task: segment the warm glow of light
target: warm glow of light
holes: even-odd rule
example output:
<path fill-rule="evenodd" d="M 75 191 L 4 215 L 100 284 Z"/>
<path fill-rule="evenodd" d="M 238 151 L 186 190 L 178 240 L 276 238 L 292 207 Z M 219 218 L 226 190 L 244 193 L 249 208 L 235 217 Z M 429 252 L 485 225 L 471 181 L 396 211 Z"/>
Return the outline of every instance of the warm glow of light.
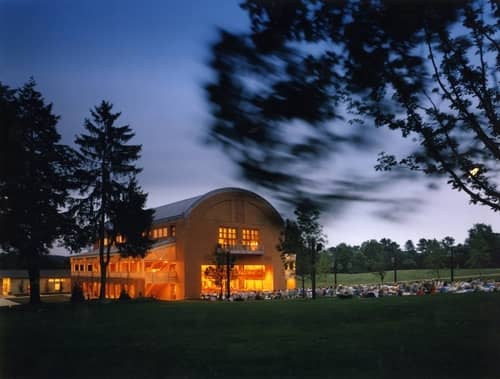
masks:
<path fill-rule="evenodd" d="M 475 176 L 480 172 L 480 168 L 476 167 L 472 168 L 474 169 L 469 170 L 469 174 L 474 177 Z"/>
<path fill-rule="evenodd" d="M 231 291 L 237 292 L 254 291 L 273 291 L 273 273 L 271 267 L 267 267 L 264 265 L 235 265 L 231 273 Z M 202 293 L 218 293 L 220 290 L 220 282 L 218 279 L 222 278 L 224 284 L 226 279 L 225 268 L 224 266 L 220 267 L 221 272 L 219 274 L 220 278 L 218 278 L 217 269 L 217 265 L 201 265 L 201 286 Z"/>
<path fill-rule="evenodd" d="M 236 245 L 236 228 L 224 227 L 219 227 L 218 232 L 218 244 L 222 246 L 223 247 L 235 247 Z"/>
<path fill-rule="evenodd" d="M 290 278 L 286 280 L 286 288 L 287 290 L 291 290 L 296 289 L 296 279 L 294 278 Z"/>
<path fill-rule="evenodd" d="M 242 245 L 247 249 L 252 251 L 256 251 L 259 247 L 259 230 L 257 229 L 242 229 Z"/>

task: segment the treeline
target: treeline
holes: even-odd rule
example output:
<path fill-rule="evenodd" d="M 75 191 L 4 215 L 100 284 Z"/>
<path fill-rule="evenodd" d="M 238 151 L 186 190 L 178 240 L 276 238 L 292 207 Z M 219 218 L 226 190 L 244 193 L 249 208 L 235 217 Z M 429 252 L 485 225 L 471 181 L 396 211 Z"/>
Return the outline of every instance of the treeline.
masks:
<path fill-rule="evenodd" d="M 451 279 L 454 279 L 454 269 L 463 268 L 493 268 L 500 267 L 500 234 L 493 232 L 492 226 L 484 224 L 475 224 L 468 232 L 468 236 L 463 243 L 457 243 L 453 237 L 446 237 L 441 240 L 421 238 L 416 244 L 409 240 L 402 246 L 388 238 L 364 241 L 360 246 L 352 246 L 342 242 L 336 246 L 325 248 L 326 237 L 319 222 L 320 210 L 308 200 L 299 203 L 295 210 L 295 220 L 287 219 L 278 246 L 283 258 L 285 269 L 294 269 L 305 296 L 305 277 L 310 279 L 313 299 L 315 298 L 316 274 L 334 273 L 334 285 L 337 286 L 337 273 L 354 273 L 373 272 L 383 283 L 388 271 L 393 271 L 393 280 L 397 282 L 397 271 L 403 269 L 431 269 L 436 271 L 436 277 L 440 278 L 440 270 L 450 269 Z M 288 258 L 291 253 L 296 257 L 294 264 Z"/>
<path fill-rule="evenodd" d="M 353 246 L 343 243 L 325 250 L 320 254 L 318 264 L 318 272 L 325 273 L 351 273 L 372 272 L 379 273 L 383 278 L 385 271 L 397 269 L 429 269 L 436 270 L 439 275 L 439 270 L 452 267 L 457 268 L 477 268 L 500 267 L 500 234 L 493 232 L 492 226 L 483 224 L 475 224 L 468 232 L 468 236 L 463 243 L 456 243 L 453 237 L 446 237 L 442 240 L 434 239 L 421 239 L 415 243 L 409 239 L 402 247 L 396 242 L 386 238 L 379 240 L 371 240 L 363 242 L 360 246 Z"/>

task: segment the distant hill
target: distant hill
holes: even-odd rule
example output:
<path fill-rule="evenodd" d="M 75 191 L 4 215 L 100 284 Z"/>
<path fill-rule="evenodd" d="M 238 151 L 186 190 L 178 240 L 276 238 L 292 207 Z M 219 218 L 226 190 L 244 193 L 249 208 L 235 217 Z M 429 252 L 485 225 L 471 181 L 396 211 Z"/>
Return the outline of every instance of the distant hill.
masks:
<path fill-rule="evenodd" d="M 69 269 L 70 265 L 69 256 L 53 255 L 47 255 L 42 257 L 40 267 L 42 269 Z M 24 269 L 26 268 L 23 263 L 16 254 L 12 253 L 0 253 L 0 269 Z"/>

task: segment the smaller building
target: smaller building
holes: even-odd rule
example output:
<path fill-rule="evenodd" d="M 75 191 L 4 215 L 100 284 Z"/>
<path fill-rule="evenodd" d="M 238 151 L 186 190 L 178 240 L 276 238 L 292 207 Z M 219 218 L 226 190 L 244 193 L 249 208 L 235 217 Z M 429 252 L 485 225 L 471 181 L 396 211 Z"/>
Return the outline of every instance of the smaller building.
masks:
<path fill-rule="evenodd" d="M 16 296 L 29 295 L 30 285 L 28 270 L 19 270 L 13 269 L 11 270 L 0 270 L 0 287 L 2 296 Z M 71 292 L 71 278 L 69 269 L 54 269 L 50 270 L 40 270 L 40 294 L 48 294 L 67 293 Z"/>

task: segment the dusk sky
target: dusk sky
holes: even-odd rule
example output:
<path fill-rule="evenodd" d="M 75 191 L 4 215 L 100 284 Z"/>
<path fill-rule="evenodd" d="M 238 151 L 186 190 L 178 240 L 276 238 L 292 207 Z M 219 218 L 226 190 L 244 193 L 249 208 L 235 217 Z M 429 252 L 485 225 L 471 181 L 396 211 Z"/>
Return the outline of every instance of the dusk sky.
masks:
<path fill-rule="evenodd" d="M 214 1 L 192 0 L 148 1 L 110 0 L 106 1 L 36 0 L 0 0 L 0 81 L 12 87 L 19 87 L 33 75 L 46 101 L 54 103 L 54 112 L 61 116 L 58 128 L 65 143 L 72 144 L 76 134 L 83 133 L 83 121 L 90 109 L 104 99 L 113 102 L 115 111 L 122 111 L 121 124 L 130 124 L 136 133 L 135 142 L 143 145 L 142 157 L 138 165 L 144 168 L 140 178 L 141 186 L 149 193 L 148 206 L 152 207 L 202 194 L 216 188 L 230 186 L 251 189 L 269 199 L 283 215 L 291 214 L 292 210 L 274 200 L 258 188 L 240 180 L 235 167 L 217 146 L 203 144 L 210 117 L 202 85 L 212 78 L 208 65 L 210 44 L 216 40 L 218 27 L 243 31 L 249 24 L 246 14 L 238 6 L 238 1 L 222 0 Z M 500 218 L 487 207 L 469 205 L 466 195 L 450 190 L 444 182 L 437 190 L 427 190 L 425 186 L 414 181 L 394 185 L 391 192 L 421 198 L 420 202 L 395 222 L 376 217 L 374 204 L 352 204 L 341 213 L 325 214 L 324 223 L 330 246 L 343 242 L 358 244 L 369 239 L 391 238 L 402 244 L 408 239 L 453 237 L 462 243 L 470 226 L 478 222 L 490 224 L 496 232 L 500 232 Z M 358 172 L 373 172 L 377 154 L 359 161 Z M 401 141 L 397 136 L 391 136 L 391 144 Z"/>

